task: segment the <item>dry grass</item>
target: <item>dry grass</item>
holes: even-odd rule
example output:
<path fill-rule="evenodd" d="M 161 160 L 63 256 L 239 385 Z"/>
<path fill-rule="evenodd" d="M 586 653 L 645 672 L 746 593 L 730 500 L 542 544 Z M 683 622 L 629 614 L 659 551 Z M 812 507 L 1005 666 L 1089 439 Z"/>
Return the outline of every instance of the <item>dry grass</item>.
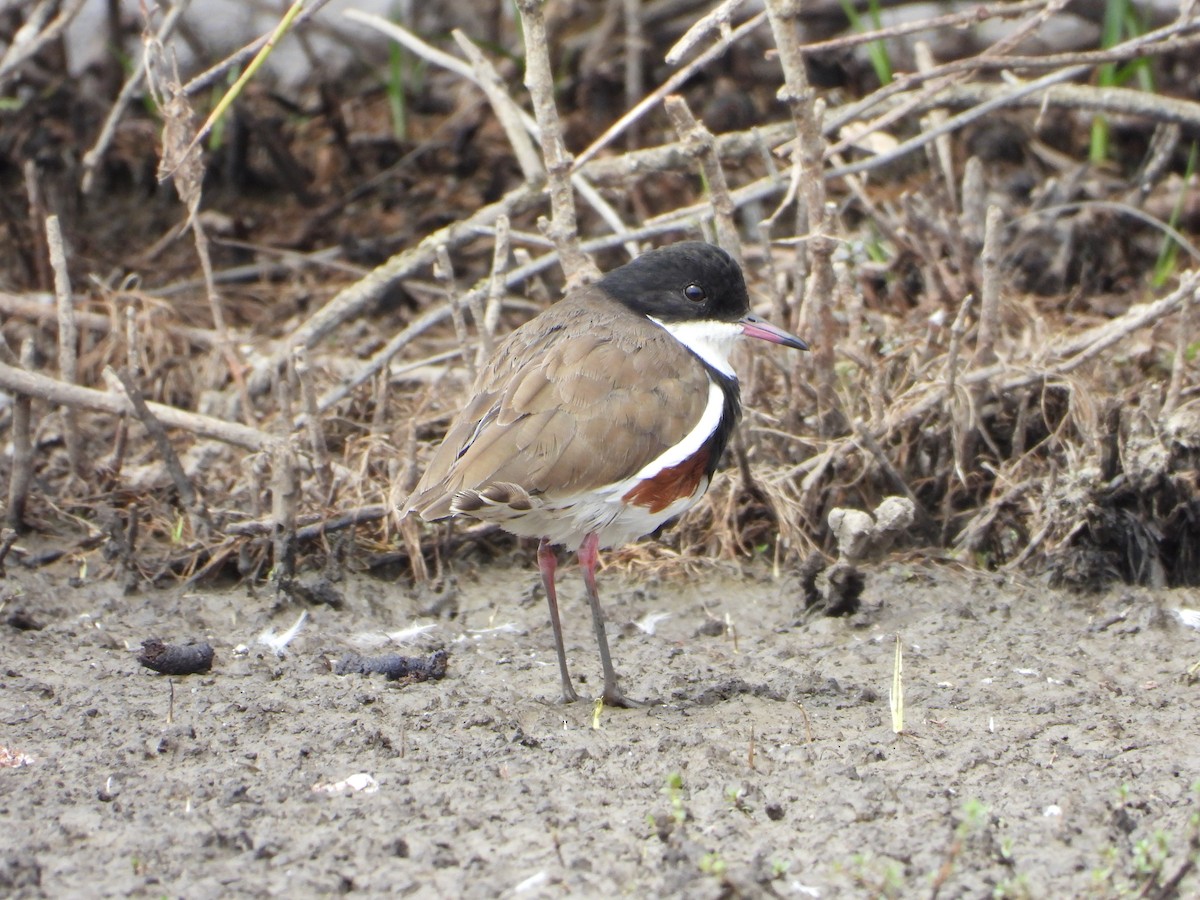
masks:
<path fill-rule="evenodd" d="M 30 566 L 65 556 L 139 580 L 236 572 L 289 577 L 291 552 L 302 566 L 402 563 L 423 578 L 467 546 L 491 553 L 504 542 L 487 529 L 425 530 L 395 524 L 385 512 L 410 486 L 460 401 L 481 350 L 560 290 L 559 253 L 578 276 L 622 262 L 629 247 L 717 233 L 739 243 L 757 305 L 819 346 L 796 360 L 760 353 L 738 359 L 748 417 L 709 496 L 659 542 L 634 546 L 612 561 L 651 572 L 760 555 L 782 567 L 833 545 L 826 519 L 835 507 L 873 509 L 885 495 L 909 496 L 919 511 L 909 544 L 987 567 L 1020 566 L 1075 584 L 1200 582 L 1199 406 L 1191 307 L 1200 279 L 1190 244 L 1169 272 L 1159 260 L 1167 233 L 1184 240 L 1197 227 L 1196 185 L 1181 180 L 1200 105 L 1166 96 L 1173 67 L 1200 39 L 1196 18 L 1166 23 L 1113 49 L 1019 58 L 1016 39 L 974 49 L 850 101 L 855 79 L 823 97 L 803 80 L 804 67 L 872 37 L 845 35 L 824 51 L 799 46 L 788 4 L 769 4 L 770 17 L 710 19 L 667 71 L 659 49 L 620 69 L 625 96 L 647 98 L 613 128 L 604 103 L 612 73 L 596 53 L 564 54 L 621 35 L 610 20 L 566 34 L 551 16 L 548 55 L 533 72 L 542 167 L 528 161 L 529 99 L 506 60 L 448 65 L 416 37 L 405 45 L 430 59 L 410 120 L 414 133 L 378 160 L 350 137 L 385 104 L 370 86 L 317 110 L 256 148 L 273 190 L 232 196 L 220 187 L 231 157 L 210 149 L 207 199 L 193 162 L 178 205 L 138 210 L 114 178 L 143 164 L 147 145 L 115 144 L 90 152 L 86 178 L 109 174 L 96 208 L 118 225 L 108 237 L 91 236 L 88 211 L 66 204 L 73 178 L 30 165 L 19 195 L 36 198 L 30 222 L 13 230 L 13 290 L 0 296 L 8 342 L 31 341 L 49 361 L 0 359 L 0 386 L 34 401 L 30 434 L 21 437 L 23 400 L 11 409 L 9 526 L 23 530 L 9 554 Z M 51 270 L 41 245 L 42 214 L 59 212 L 72 276 L 77 359 L 60 371 L 57 334 L 72 324 L 36 301 Z M 1149 59 L 1164 94 L 1089 87 L 1085 78 L 1100 62 Z M 172 75 L 162 102 L 169 148 L 190 148 L 197 89 Z M 1104 168 L 1086 165 L 1092 114 L 1107 110 L 1113 120 L 1117 157 Z M 988 9 L 1032 34 L 1063 13 L 1057 4 L 1026 3 Z M 641 20 L 633 34 L 665 51 L 705 10 L 684 21 Z M 110 367 L 149 403 L 134 409 L 104 385 Z M 249 87 L 242 114 L 263 123 L 274 107 Z M 179 465 L 149 436 L 162 417 Z M 571 64 L 568 89 L 535 82 Z M 89 279 L 100 259 L 132 274 Z M 496 45 L 515 38 L 512 22 L 486 37 Z M 1031 82 L 993 77 L 1002 62 Z M 194 254 L 179 239 L 181 221 L 194 230 Z M 125 135 L 146 127 L 129 112 Z M 668 130 L 667 98 L 682 140 Z"/>

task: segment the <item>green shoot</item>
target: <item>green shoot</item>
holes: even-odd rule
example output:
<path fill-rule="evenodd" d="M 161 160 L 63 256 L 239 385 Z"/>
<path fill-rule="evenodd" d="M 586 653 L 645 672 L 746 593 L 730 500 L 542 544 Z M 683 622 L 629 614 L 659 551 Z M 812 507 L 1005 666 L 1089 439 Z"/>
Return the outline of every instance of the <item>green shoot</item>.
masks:
<path fill-rule="evenodd" d="M 874 69 L 882 84 L 888 84 L 893 80 L 894 72 L 890 59 L 885 41 L 881 40 L 872 41 L 868 50 Z M 868 0 L 868 8 L 870 15 L 872 27 L 876 30 L 880 30 L 882 25 L 879 0 Z"/>
<path fill-rule="evenodd" d="M 1106 0 L 1105 13 L 1101 38 L 1102 49 L 1110 49 L 1126 38 L 1140 36 L 1146 29 L 1129 0 Z M 1154 83 L 1149 62 L 1147 58 L 1137 58 L 1122 66 L 1109 62 L 1098 68 L 1097 85 L 1103 88 L 1120 86 L 1136 79 L 1139 88 L 1145 91 L 1154 91 Z M 1109 128 L 1107 118 L 1097 115 L 1093 120 L 1089 156 L 1090 162 L 1095 165 L 1101 164 L 1109 158 L 1110 151 Z"/>
<path fill-rule="evenodd" d="M 215 120 L 209 133 L 208 143 L 209 153 L 215 153 L 223 145 L 224 137 L 224 133 L 226 129 L 227 119 L 222 117 Z M 236 71 L 231 70 L 226 77 L 226 88 L 230 90 L 237 80 L 237 75 Z"/>
<path fill-rule="evenodd" d="M 303 0 L 293 0 L 292 4 L 282 17 L 268 41 L 259 51 L 236 80 L 233 85 L 219 100 L 208 118 L 196 134 L 187 149 L 179 156 L 180 161 L 186 159 L 191 153 L 195 145 L 203 139 L 221 119 L 272 52 L 277 44 L 289 30 L 304 6 Z"/>
<path fill-rule="evenodd" d="M 405 49 L 393 41 L 389 46 L 387 97 L 392 123 L 392 131 L 397 140 L 402 141 L 407 138 L 406 73 L 408 61 Z"/>
<path fill-rule="evenodd" d="M 1122 29 L 1125 0 L 1107 0 L 1101 38 L 1101 48 L 1109 49 L 1119 43 Z M 1109 131 L 1108 120 L 1103 116 L 1096 116 L 1092 122 L 1089 160 L 1095 166 L 1103 163 L 1109 158 Z M 1099 67 L 1097 75 L 1098 86 L 1104 88 L 1114 86 L 1116 81 L 1116 64 L 1107 63 Z"/>
<path fill-rule="evenodd" d="M 687 815 L 683 798 L 683 782 L 681 774 L 677 772 L 673 772 L 668 775 L 664 787 L 659 791 L 667 798 L 671 808 L 671 817 L 676 825 L 681 825 L 685 822 Z"/>
<path fill-rule="evenodd" d="M 1160 830 L 1156 830 L 1151 836 L 1137 841 L 1133 848 L 1132 868 L 1135 875 L 1140 879 L 1151 884 L 1157 884 L 1164 867 L 1169 851 L 1169 841 L 1166 834 Z"/>
<path fill-rule="evenodd" d="M 972 797 L 964 801 L 962 808 L 962 820 L 956 830 L 958 837 L 965 838 L 981 831 L 987 822 L 988 808 L 982 801 Z"/>
<path fill-rule="evenodd" d="M 1175 239 L 1169 235 L 1165 236 L 1152 274 L 1152 285 L 1156 288 L 1161 287 L 1173 274 L 1176 267 L 1179 245 Z M 1183 185 L 1176 198 L 1168 223 L 1171 229 L 1176 229 L 1188 191 L 1188 187 L 1195 175 L 1197 159 L 1197 142 L 1192 142 L 1183 179 Z"/>
<path fill-rule="evenodd" d="M 893 79 L 893 69 L 885 42 L 880 39 L 867 43 L 867 52 L 874 71 L 881 85 L 889 84 Z M 852 0 L 840 0 L 842 8 L 853 29 L 861 33 L 868 30 L 862 17 L 855 8 Z M 880 9 L 878 0 L 868 0 L 868 10 L 873 28 L 877 30 L 881 27 Z"/>
<path fill-rule="evenodd" d="M 703 854 L 699 861 L 699 866 L 702 872 L 718 877 L 723 876 L 728 866 L 716 851 Z"/>
<path fill-rule="evenodd" d="M 725 791 L 725 799 L 729 803 L 731 810 L 737 811 L 747 815 L 752 815 L 753 809 L 746 800 L 744 790 L 736 786 L 728 786 Z"/>

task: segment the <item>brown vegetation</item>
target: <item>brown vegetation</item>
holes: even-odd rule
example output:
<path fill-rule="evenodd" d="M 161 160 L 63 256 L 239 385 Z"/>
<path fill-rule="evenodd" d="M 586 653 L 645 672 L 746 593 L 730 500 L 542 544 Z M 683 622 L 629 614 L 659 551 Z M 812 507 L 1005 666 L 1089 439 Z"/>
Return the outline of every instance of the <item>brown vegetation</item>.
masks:
<path fill-rule="evenodd" d="M 213 72 L 185 83 L 171 61 L 177 17 L 147 22 L 145 61 L 125 81 L 64 79 L 54 19 L 0 60 L 0 87 L 19 100 L 0 113 L 4 339 L 0 383 L 10 393 L 5 556 L 31 567 L 65 556 L 136 581 L 273 570 L 284 587 L 297 561 L 439 568 L 451 541 L 487 545 L 499 538 L 484 527 L 445 535 L 390 521 L 391 504 L 410 487 L 494 338 L 559 294 L 564 280 L 587 279 L 647 245 L 703 235 L 741 255 L 758 302 L 817 349 L 796 362 L 748 355 L 739 360 L 749 415 L 708 498 L 673 530 L 667 549 L 635 548 L 630 555 L 735 557 L 758 552 L 787 563 L 833 546 L 826 518 L 835 507 L 874 508 L 885 495 L 907 495 L 918 507 L 911 543 L 988 567 L 1017 566 L 1073 583 L 1196 584 L 1200 579 L 1200 415 L 1191 309 L 1199 284 L 1194 160 L 1200 117 L 1190 59 L 1200 38 L 1196 16 L 1157 24 L 1108 48 L 1046 48 L 1042 29 L 1069 14 L 1059 1 L 973 6 L 931 20 L 847 35 L 838 4 L 771 1 L 755 16 L 731 2 L 660 17 L 657 4 L 609 3 L 594 21 L 565 4 L 521 1 L 522 29 L 496 4 L 474 33 L 432 43 L 389 26 L 406 47 L 401 85 L 359 73 L 283 98 L 252 78 L 225 117 L 199 141 L 198 123 L 220 94 Z M 1152 77 L 1153 92 L 1114 86 L 1097 71 L 1133 61 Z M 889 61 L 908 71 L 878 88 L 863 49 L 887 38 Z M 35 10 L 8 11 L 2 33 L 13 34 Z M 145 81 L 155 109 L 132 104 Z M 1006 22 L 997 41 L 974 26 Z M 904 36 L 920 29 L 937 54 Z M 318 3 L 291 26 L 310 28 Z"/>

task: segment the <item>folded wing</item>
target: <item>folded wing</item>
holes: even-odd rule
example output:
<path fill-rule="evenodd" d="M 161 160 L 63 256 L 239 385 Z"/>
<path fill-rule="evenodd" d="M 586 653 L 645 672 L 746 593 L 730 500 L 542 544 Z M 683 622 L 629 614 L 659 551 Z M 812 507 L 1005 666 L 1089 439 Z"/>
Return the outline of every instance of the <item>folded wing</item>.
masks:
<path fill-rule="evenodd" d="M 702 364 L 664 329 L 618 305 L 594 288 L 561 302 L 513 333 L 480 375 L 472 399 L 452 424 L 406 507 L 431 520 L 450 515 L 453 498 L 462 490 L 485 490 L 492 485 L 515 485 L 533 497 L 570 496 L 619 482 L 660 456 L 700 420 L 709 398 L 709 376 Z M 573 338 L 562 343 L 554 336 L 568 328 Z"/>

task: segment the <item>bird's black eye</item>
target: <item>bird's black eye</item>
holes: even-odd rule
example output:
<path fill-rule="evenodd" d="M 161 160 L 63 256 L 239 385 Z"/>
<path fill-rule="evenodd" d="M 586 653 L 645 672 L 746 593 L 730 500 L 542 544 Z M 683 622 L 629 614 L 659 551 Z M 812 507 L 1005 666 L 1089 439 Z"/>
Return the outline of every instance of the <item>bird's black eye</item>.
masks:
<path fill-rule="evenodd" d="M 706 298 L 705 290 L 698 284 L 693 283 L 688 285 L 683 289 L 683 294 L 687 300 L 698 303 L 704 301 Z"/>

